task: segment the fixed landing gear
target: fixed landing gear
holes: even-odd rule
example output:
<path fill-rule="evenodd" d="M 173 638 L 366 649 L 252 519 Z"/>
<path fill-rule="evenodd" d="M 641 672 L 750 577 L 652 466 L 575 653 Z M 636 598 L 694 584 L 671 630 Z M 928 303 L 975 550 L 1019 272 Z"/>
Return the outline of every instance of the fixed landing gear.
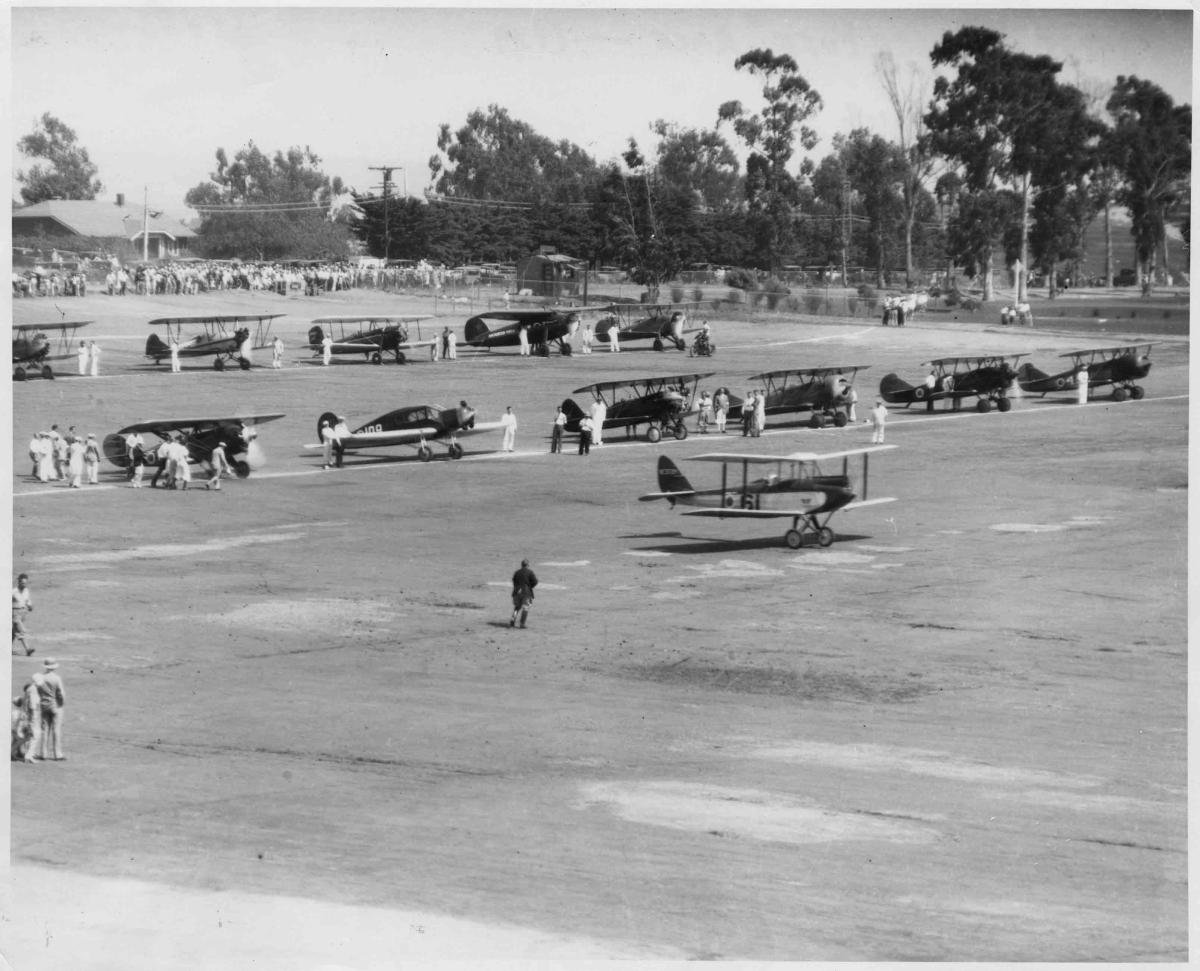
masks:
<path fill-rule="evenodd" d="M 820 547 L 827 548 L 834 542 L 835 536 L 834 531 L 827 526 L 820 526 L 815 519 L 796 517 L 793 523 L 793 527 L 786 532 L 784 539 L 788 548 L 795 550 L 799 549 L 803 546 L 805 535 L 809 533 L 814 535 Z"/>
<path fill-rule="evenodd" d="M 457 443 L 451 443 L 448 447 L 448 455 L 453 460 L 461 459 L 464 453 L 463 447 Z"/>
<path fill-rule="evenodd" d="M 1127 397 L 1136 400 L 1142 399 L 1145 395 L 1145 389 L 1137 385 L 1129 385 L 1125 386 L 1114 387 L 1112 397 L 1114 401 L 1119 402 L 1126 400 Z"/>
<path fill-rule="evenodd" d="M 1012 407 L 1012 403 L 1010 399 L 1005 396 L 1002 396 L 997 399 L 996 405 L 998 410 L 1002 413 L 1010 411 Z"/>
<path fill-rule="evenodd" d="M 225 368 L 225 362 L 223 358 L 218 357 L 214 359 L 213 366 L 216 371 L 223 371 Z"/>
<path fill-rule="evenodd" d="M 647 441 L 653 444 L 659 442 L 662 436 L 661 431 L 656 425 L 650 425 L 647 431 Z"/>
<path fill-rule="evenodd" d="M 429 462 L 433 456 L 433 449 L 426 445 L 418 446 L 417 455 L 420 461 L 425 462 Z"/>
<path fill-rule="evenodd" d="M 675 439 L 682 441 L 688 437 L 688 430 L 681 420 L 674 426 L 673 433 Z"/>

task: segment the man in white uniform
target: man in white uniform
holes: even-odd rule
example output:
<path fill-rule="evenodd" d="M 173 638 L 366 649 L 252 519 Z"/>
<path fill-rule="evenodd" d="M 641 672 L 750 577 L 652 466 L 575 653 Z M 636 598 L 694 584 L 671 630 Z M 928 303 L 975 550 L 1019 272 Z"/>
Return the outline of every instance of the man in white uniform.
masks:
<path fill-rule="evenodd" d="M 503 436 L 501 450 L 505 452 L 513 452 L 515 444 L 515 434 L 517 427 L 517 420 L 511 406 L 507 406 L 505 414 L 500 419 L 503 430 Z"/>

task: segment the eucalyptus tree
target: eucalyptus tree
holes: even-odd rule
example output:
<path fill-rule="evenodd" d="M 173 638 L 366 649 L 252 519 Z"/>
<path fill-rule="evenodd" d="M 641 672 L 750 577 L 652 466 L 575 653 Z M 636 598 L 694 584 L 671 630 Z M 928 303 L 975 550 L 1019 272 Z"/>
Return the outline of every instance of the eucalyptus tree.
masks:
<path fill-rule="evenodd" d="M 103 189 L 103 185 L 96 177 L 99 168 L 91 161 L 86 149 L 79 144 L 75 131 L 52 114 L 44 112 L 33 131 L 18 139 L 17 148 L 22 155 L 37 161 L 28 169 L 15 172 L 15 179 L 21 184 L 20 193 L 23 201 L 28 204 L 54 199 L 71 200 L 93 200 Z"/>

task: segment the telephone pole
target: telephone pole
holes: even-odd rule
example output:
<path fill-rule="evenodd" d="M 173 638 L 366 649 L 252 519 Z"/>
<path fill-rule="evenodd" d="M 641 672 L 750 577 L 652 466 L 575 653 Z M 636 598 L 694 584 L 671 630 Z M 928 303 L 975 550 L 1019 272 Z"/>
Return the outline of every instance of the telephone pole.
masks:
<path fill-rule="evenodd" d="M 385 265 L 390 258 L 389 193 L 392 172 L 398 170 L 404 172 L 405 183 L 404 190 L 407 197 L 406 176 L 406 171 L 403 166 L 369 166 L 369 170 L 381 171 L 383 180 L 384 232 Z"/>

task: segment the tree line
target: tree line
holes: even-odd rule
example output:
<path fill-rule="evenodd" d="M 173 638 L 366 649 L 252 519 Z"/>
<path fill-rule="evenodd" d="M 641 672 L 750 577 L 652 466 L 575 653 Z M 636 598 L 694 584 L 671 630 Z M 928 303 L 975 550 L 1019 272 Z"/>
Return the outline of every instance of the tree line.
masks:
<path fill-rule="evenodd" d="M 737 57 L 732 68 L 762 82 L 755 105 L 732 101 L 716 106 L 713 128 L 687 128 L 663 119 L 654 122 L 655 148 L 646 155 L 632 136 L 619 159 L 600 163 L 568 140 L 552 140 L 496 104 L 473 111 L 459 127 L 441 124 L 429 164 L 431 187 L 422 199 L 353 191 L 322 172 L 320 158 L 305 146 L 266 154 L 251 142 L 230 158 L 218 148 L 215 170 L 184 197 L 201 215 L 199 252 L 210 257 L 325 258 L 343 255 L 354 238 L 377 258 L 512 262 L 545 244 L 590 263 L 627 268 L 638 282 L 654 286 L 697 264 L 718 264 L 779 272 L 784 266 L 867 267 L 881 287 L 891 270 L 913 285 L 921 268 L 978 276 L 990 300 L 994 260 L 1016 267 L 1019 300 L 1031 269 L 1046 275 L 1053 293 L 1056 272 L 1082 258 L 1086 228 L 1118 205 L 1129 211 L 1140 283 L 1165 264 L 1168 224 L 1177 223 L 1190 243 L 1191 111 L 1149 80 L 1120 75 L 1109 91 L 1089 94 L 1061 80 L 1062 63 L 1012 49 L 990 28 L 966 27 L 945 34 L 929 53 L 936 75 L 930 93 L 917 72 L 902 75 L 888 54 L 878 55 L 875 70 L 897 122 L 894 139 L 862 128 L 834 136 L 830 152 L 815 163 L 810 156 L 818 141 L 811 125 L 824 103 L 791 56 L 757 48 Z M 47 114 L 38 130 L 18 142 L 21 153 L 42 161 L 18 175 L 23 199 L 93 198 L 101 188 L 95 168 L 69 128 Z M 1112 283 L 1111 228 L 1105 268 Z"/>

